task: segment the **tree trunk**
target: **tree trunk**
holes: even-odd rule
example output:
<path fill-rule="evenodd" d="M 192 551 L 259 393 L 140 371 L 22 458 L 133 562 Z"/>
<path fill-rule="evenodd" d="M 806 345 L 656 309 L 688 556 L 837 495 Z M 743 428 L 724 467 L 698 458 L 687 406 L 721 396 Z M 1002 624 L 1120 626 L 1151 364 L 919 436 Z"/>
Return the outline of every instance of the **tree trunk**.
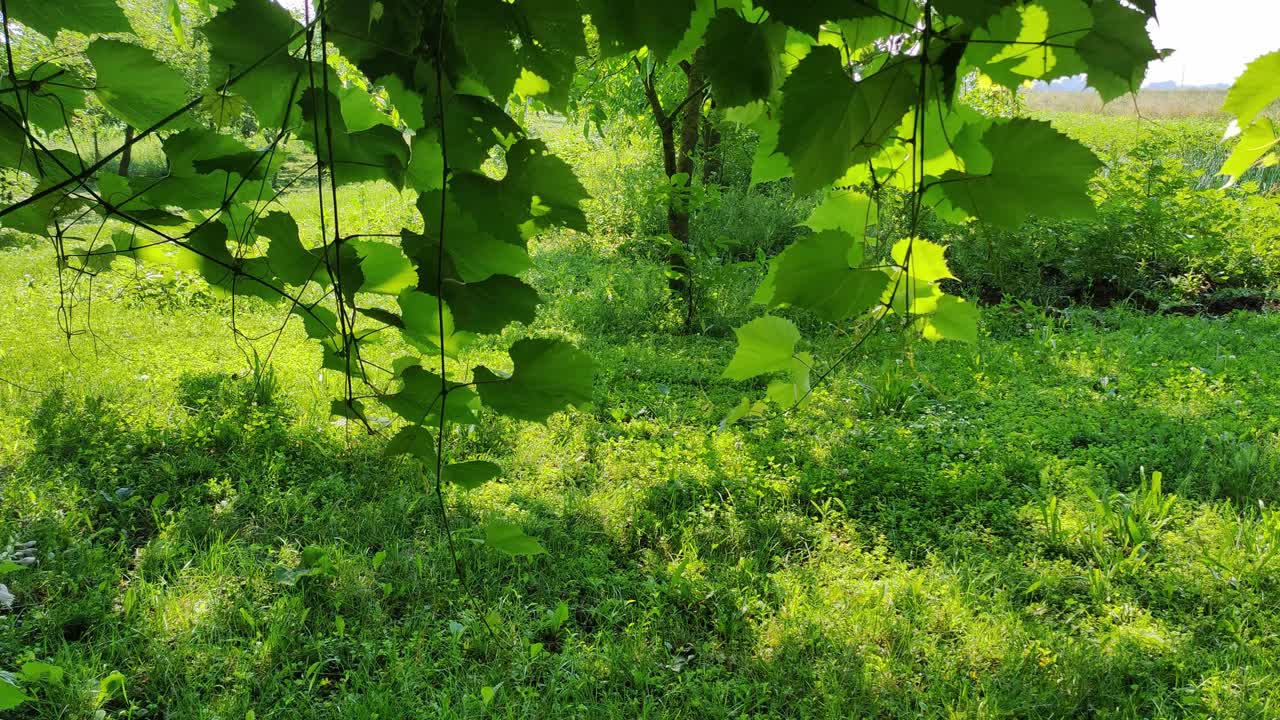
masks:
<path fill-rule="evenodd" d="M 134 133 L 134 127 L 126 125 L 124 137 L 124 148 L 121 154 L 117 173 L 123 177 L 128 177 L 131 164 Z"/>
<path fill-rule="evenodd" d="M 715 106 L 713 101 L 711 109 L 703 118 L 703 138 L 701 155 L 703 160 L 702 179 L 704 185 L 722 185 L 723 157 L 721 151 L 722 135 L 720 129 L 718 113 L 714 112 Z"/>
<path fill-rule="evenodd" d="M 701 52 L 699 51 L 692 62 L 685 61 L 680 64 L 687 77 L 687 95 L 683 102 L 681 121 L 680 144 L 676 161 L 676 173 L 684 175 L 687 190 L 693 186 L 694 154 L 699 144 L 702 116 L 702 108 L 705 86 L 701 64 Z M 695 317 L 694 280 L 688 260 L 690 249 L 690 217 L 687 192 L 675 201 L 674 212 L 669 214 L 671 234 L 680 245 L 679 271 L 683 276 L 682 290 L 686 303 L 685 331 L 691 331 Z"/>
<path fill-rule="evenodd" d="M 664 109 L 657 94 L 653 70 L 646 71 L 638 59 L 634 60 L 660 136 L 664 171 L 669 181 L 680 173 L 685 176 L 685 192 L 671 193 L 667 208 L 667 220 L 668 232 L 674 241 L 667 258 L 670 291 L 684 298 L 686 305 L 685 330 L 692 328 L 694 314 L 693 278 L 689 267 L 688 256 L 690 245 L 690 218 L 687 189 L 692 183 L 694 167 L 694 152 L 699 144 L 703 100 L 706 87 L 700 63 L 695 55 L 694 62 L 682 62 L 681 67 L 687 75 L 687 96 L 670 113 Z"/>

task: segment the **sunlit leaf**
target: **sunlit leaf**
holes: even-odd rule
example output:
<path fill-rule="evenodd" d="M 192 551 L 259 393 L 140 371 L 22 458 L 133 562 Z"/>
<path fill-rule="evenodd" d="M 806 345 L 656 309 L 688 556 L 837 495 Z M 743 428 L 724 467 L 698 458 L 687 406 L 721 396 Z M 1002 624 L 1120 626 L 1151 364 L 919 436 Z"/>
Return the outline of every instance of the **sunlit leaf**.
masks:
<path fill-rule="evenodd" d="M 802 60 L 784 84 L 778 149 L 786 155 L 795 173 L 795 190 L 798 195 L 815 191 L 837 179 L 854 163 L 870 158 L 899 123 L 910 107 L 917 91 L 913 66 L 899 61 L 859 82 L 852 81 L 842 68 L 839 50 L 821 45 Z"/>
<path fill-rule="evenodd" d="M 547 553 L 537 540 L 529 536 L 518 526 L 508 522 L 495 520 L 487 524 L 485 531 L 485 543 L 490 547 L 506 554 L 514 556 L 529 556 Z"/>
<path fill-rule="evenodd" d="M 828 322 L 837 322 L 865 311 L 876 305 L 888 281 L 886 274 L 878 270 L 853 269 L 851 262 L 861 262 L 862 242 L 841 230 L 828 230 L 799 239 L 775 260 L 774 292 L 770 302 L 774 305 L 785 304 L 801 307 L 811 311 Z"/>
<path fill-rule="evenodd" d="M 1245 71 L 1230 88 L 1223 106 L 1224 111 L 1235 116 L 1238 123 L 1243 127 L 1251 123 L 1254 118 L 1268 106 L 1280 98 L 1280 82 L 1276 82 L 1280 74 L 1280 50 L 1260 57 L 1248 64 Z"/>
<path fill-rule="evenodd" d="M 766 316 L 750 321 L 735 331 L 739 345 L 733 358 L 723 374 L 726 379 L 743 380 L 764 374 L 788 369 L 801 336 L 794 324 L 788 320 L 773 316 Z"/>
<path fill-rule="evenodd" d="M 1088 192 L 1089 181 L 1102 164 L 1097 157 L 1084 146 L 1053 129 L 1047 122 L 1024 119 L 996 122 L 983 136 L 983 143 L 993 156 L 991 170 L 984 174 L 969 174 L 952 171 L 944 174 L 935 187 L 950 203 L 989 223 L 1014 229 L 1032 215 L 1044 217 L 1078 217 L 1093 214 L 1094 206 Z"/>
<path fill-rule="evenodd" d="M 6 8 L 12 18 L 52 39 L 63 29 L 87 34 L 102 33 L 122 33 L 133 32 L 128 20 L 116 0 L 7 0 Z"/>
<path fill-rule="evenodd" d="M 973 344 L 977 339 L 977 325 L 979 314 L 977 307 L 961 298 L 946 295 L 939 298 L 935 310 L 928 318 L 924 331 L 925 338 L 933 340 L 957 340 Z"/>
<path fill-rule="evenodd" d="M 163 63 L 150 50 L 118 40 L 100 39 L 91 43 L 85 52 L 96 72 L 95 94 L 102 105 L 123 121 L 139 129 L 148 128 L 182 109 L 188 101 L 188 90 L 186 80 L 179 71 Z M 182 125 L 180 116 L 171 125 Z"/>
<path fill-rule="evenodd" d="M 475 368 L 475 377 L 479 394 L 485 406 L 503 415 L 522 420 L 543 421 L 556 412 L 570 406 L 584 407 L 590 404 L 592 397 L 593 364 L 589 356 L 564 341 L 545 339 L 524 339 L 514 344 L 509 352 L 515 366 L 509 377 L 501 376 L 484 367 Z"/>
<path fill-rule="evenodd" d="M 442 479 L 448 483 L 454 484 L 469 490 L 477 488 L 501 475 L 502 471 L 501 467 L 494 463 L 486 461 L 470 461 L 451 464 L 444 467 L 442 473 Z"/>

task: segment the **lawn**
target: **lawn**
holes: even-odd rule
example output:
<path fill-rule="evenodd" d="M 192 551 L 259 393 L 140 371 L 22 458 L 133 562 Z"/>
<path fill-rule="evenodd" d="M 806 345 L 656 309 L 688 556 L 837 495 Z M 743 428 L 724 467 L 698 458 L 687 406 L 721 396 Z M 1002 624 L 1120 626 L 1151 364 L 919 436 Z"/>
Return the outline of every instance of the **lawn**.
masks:
<path fill-rule="evenodd" d="M 270 340 L 235 342 L 226 303 L 194 284 L 137 274 L 125 264 L 94 281 L 94 302 L 75 306 L 70 339 L 59 332 L 58 277 L 44 245 L 0 250 L 0 493 L 0 548 L 35 541 L 37 563 L 2 577 L 16 600 L 0 618 L 0 670 L 14 671 L 33 659 L 63 668 L 63 682 L 39 684 L 13 718 L 345 718 L 578 717 L 582 718 L 965 717 L 1276 717 L 1280 699 L 1273 681 L 1280 656 L 1280 515 L 1276 515 L 1280 315 L 1239 313 L 1219 318 L 1145 315 L 1129 309 L 1048 311 L 1021 304 L 986 307 L 977 345 L 905 343 L 897 332 L 880 332 L 796 413 L 720 428 L 720 420 L 748 388 L 719 378 L 734 346 L 722 329 L 685 337 L 661 311 L 661 271 L 573 232 L 540 243 L 531 280 L 548 301 L 533 326 L 508 329 L 502 344 L 524 335 L 570 337 L 596 359 L 595 407 L 556 416 L 545 426 L 489 419 L 450 438 L 458 457 L 492 459 L 504 467 L 503 481 L 447 497 L 466 583 L 456 578 L 437 504 L 414 465 L 382 457 L 385 439 L 328 417 L 338 384 L 295 323 L 286 327 L 266 369 L 252 372 L 250 343 L 264 356 Z M 508 559 L 474 542 L 490 517 L 516 519 L 549 553 Z M 285 310 L 247 299 L 237 305 L 237 328 L 249 338 L 275 330 Z M 823 332 L 814 356 L 831 359 L 851 340 Z M 748 289 L 759 268 L 731 265 L 720 272 Z M 739 313 L 730 281 L 715 309 Z"/>

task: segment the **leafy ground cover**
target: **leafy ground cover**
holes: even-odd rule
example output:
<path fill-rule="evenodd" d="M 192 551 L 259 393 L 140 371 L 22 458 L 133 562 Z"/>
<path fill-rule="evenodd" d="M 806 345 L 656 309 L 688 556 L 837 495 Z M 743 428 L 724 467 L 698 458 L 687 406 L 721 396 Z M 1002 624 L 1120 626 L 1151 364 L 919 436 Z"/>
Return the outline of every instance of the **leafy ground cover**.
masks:
<path fill-rule="evenodd" d="M 1274 717 L 1280 517 L 1275 514 L 1279 382 L 1270 360 L 1280 348 L 1280 317 L 1239 313 L 1219 318 L 1144 315 L 1124 309 L 1051 312 L 1019 304 L 985 309 L 979 343 L 903 346 L 894 333 L 876 335 L 861 358 L 831 378 L 802 410 L 768 421 L 718 428 L 744 388 L 719 378 L 733 343 L 716 336 L 677 336 L 641 278 L 651 275 L 661 296 L 661 262 L 601 248 L 579 233 L 542 243 L 531 282 L 549 299 L 535 324 L 507 331 L 579 341 L 598 362 L 594 409 L 559 415 L 546 427 L 500 421 L 458 431 L 460 452 L 504 467 L 503 481 L 450 499 L 467 588 L 456 582 L 435 503 L 412 465 L 382 458 L 383 440 L 330 421 L 327 408 L 334 391 L 299 328 L 288 328 L 267 371 L 252 374 L 228 333 L 224 302 L 167 279 L 116 272 L 96 279 L 95 335 L 59 336 L 56 274 L 45 248 L 6 249 L 0 268 L 0 378 L 0 543 L 9 559 L 34 540 L 36 563 L 4 574 L 14 605 L 0 618 L 0 670 L 22 674 L 24 662 L 51 662 L 63 674 L 22 683 L 32 698 L 14 717 L 331 718 L 464 717 Z M 548 554 L 512 560 L 475 545 L 477 528 L 492 517 L 516 519 L 547 548 Z M 278 314 L 245 300 L 237 321 L 247 334 L 274 328 Z M 838 336 L 810 350 L 827 359 L 844 347 Z"/>

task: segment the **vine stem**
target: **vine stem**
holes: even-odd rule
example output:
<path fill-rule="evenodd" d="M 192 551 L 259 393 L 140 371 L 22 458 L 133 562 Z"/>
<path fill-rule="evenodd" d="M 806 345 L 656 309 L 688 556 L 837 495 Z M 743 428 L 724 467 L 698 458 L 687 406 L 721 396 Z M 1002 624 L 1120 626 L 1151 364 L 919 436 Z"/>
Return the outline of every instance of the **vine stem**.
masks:
<path fill-rule="evenodd" d="M 450 391 L 447 378 L 447 356 L 445 346 L 445 330 L 443 297 L 446 225 L 449 170 L 449 161 L 446 137 L 446 117 L 444 97 L 443 51 L 446 11 L 443 2 L 440 6 L 436 43 L 433 49 L 436 79 L 436 97 L 442 160 L 435 289 L 437 309 L 437 336 L 439 349 L 440 387 L 439 399 L 440 407 L 436 443 L 434 490 L 439 505 L 448 547 L 458 579 L 464 588 L 468 587 L 465 573 L 458 557 L 442 485 L 445 453 L 445 436 L 447 417 L 447 399 Z"/>

